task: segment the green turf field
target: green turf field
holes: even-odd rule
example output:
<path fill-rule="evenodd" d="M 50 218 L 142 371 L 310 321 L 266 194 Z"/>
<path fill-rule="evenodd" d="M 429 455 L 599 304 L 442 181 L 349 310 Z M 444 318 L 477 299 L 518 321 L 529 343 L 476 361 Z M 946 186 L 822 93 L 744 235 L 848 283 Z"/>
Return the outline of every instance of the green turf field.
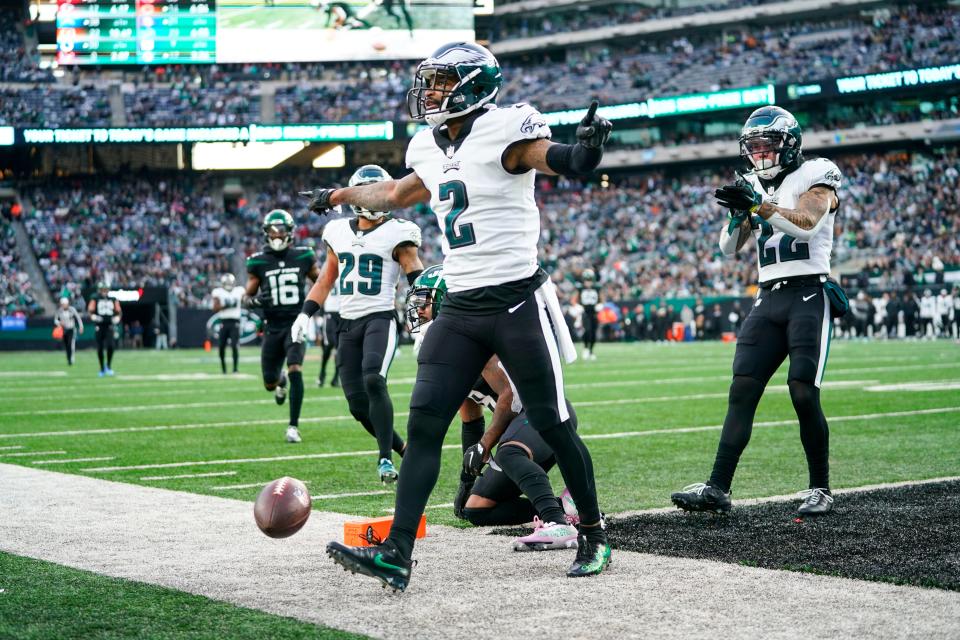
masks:
<path fill-rule="evenodd" d="M 141 583 L 107 577 L 46 562 L 0 553 L 0 637 L 28 640 L 99 638 L 176 638 L 186 640 L 250 639 L 299 640 L 350 640 L 364 637 L 295 620 L 214 601 L 203 597 Z"/>
<path fill-rule="evenodd" d="M 262 484 L 287 474 L 308 482 L 316 509 L 374 516 L 388 514 L 393 505 L 392 491 L 377 482 L 374 440 L 350 418 L 339 388 L 315 388 L 318 348 L 308 351 L 301 445 L 284 443 L 287 407 L 278 407 L 260 384 L 257 349 L 242 350 L 241 377 L 221 376 L 216 355 L 197 351 L 119 351 L 114 360 L 115 378 L 97 379 L 95 352 L 81 351 L 76 365 L 68 371 L 61 353 L 5 353 L 0 362 L 0 461 L 111 480 L 253 501 Z M 669 492 L 708 476 L 725 410 L 733 346 L 726 343 L 600 345 L 596 362 L 577 362 L 566 369 L 566 387 L 594 460 L 602 509 L 609 513 L 669 505 Z M 960 475 L 960 345 L 947 342 L 834 342 L 826 374 L 823 401 L 830 428 L 833 488 Z M 734 498 L 787 494 L 807 487 L 806 469 L 783 369 L 773 381 L 757 412 L 757 425 L 734 482 Z M 428 505 L 428 522 L 457 524 L 449 507 L 457 486 L 459 463 L 459 419 L 448 433 L 440 481 Z M 403 348 L 390 373 L 398 429 L 405 434 L 407 404 L 416 367 L 410 347 Z M 552 474 L 558 493 L 562 483 L 556 470 Z"/>

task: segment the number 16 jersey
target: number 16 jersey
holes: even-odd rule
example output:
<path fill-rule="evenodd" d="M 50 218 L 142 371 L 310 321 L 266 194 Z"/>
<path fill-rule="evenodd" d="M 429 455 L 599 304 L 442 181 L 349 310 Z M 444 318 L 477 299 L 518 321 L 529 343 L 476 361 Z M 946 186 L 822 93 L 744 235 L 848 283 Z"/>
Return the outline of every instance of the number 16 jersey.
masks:
<path fill-rule="evenodd" d="M 391 217 L 372 229 L 360 230 L 356 218 L 341 218 L 330 221 L 323 230 L 322 239 L 337 256 L 339 263 L 339 276 L 336 285 L 340 298 L 340 317 L 349 320 L 360 318 L 375 312 L 395 310 L 396 287 L 400 274 L 400 265 L 394 257 L 394 251 L 399 246 L 410 244 L 419 247 L 421 243 L 421 232 L 417 225 L 406 220 Z"/>
<path fill-rule="evenodd" d="M 552 136 L 549 127 L 540 113 L 527 103 L 500 108 L 490 105 L 467 117 L 456 140 L 450 141 L 444 126 L 421 131 L 414 136 L 407 149 L 406 163 L 417 175 L 431 194 L 430 204 L 442 233 L 444 279 L 450 292 L 457 292 L 530 278 L 538 269 L 537 249 L 540 233 L 539 211 L 534 198 L 534 170 L 512 173 L 504 168 L 502 162 L 507 149 L 516 143 Z"/>

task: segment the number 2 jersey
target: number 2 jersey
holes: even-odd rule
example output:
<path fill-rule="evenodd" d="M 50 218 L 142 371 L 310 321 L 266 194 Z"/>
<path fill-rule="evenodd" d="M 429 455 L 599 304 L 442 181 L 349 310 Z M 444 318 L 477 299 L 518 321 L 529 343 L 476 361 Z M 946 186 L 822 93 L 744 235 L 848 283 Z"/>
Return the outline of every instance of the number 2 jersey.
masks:
<path fill-rule="evenodd" d="M 339 277 L 337 283 L 340 301 L 340 317 L 351 321 L 376 312 L 395 310 L 396 287 L 402 269 L 393 254 L 398 246 L 409 244 L 419 247 L 421 243 L 421 231 L 417 225 L 406 220 L 392 217 L 370 229 L 360 230 L 357 218 L 341 218 L 330 221 L 324 228 L 322 239 L 337 256 L 339 263 Z"/>
<path fill-rule="evenodd" d="M 311 271 L 316 261 L 316 256 L 313 249 L 303 246 L 294 246 L 277 252 L 267 248 L 248 257 L 246 264 L 248 273 L 258 278 L 260 283 L 260 294 L 267 294 L 270 304 L 264 305 L 260 312 L 266 322 L 267 331 L 274 332 L 289 329 L 299 313 L 305 298 L 304 290 L 307 276 Z"/>
<path fill-rule="evenodd" d="M 441 127 L 424 130 L 414 136 L 407 149 L 406 165 L 414 171 L 431 194 L 430 205 L 442 233 L 444 277 L 449 292 L 457 292 L 511 282 L 531 277 L 539 270 L 537 249 L 540 233 L 540 214 L 534 198 L 535 171 L 512 173 L 503 168 L 502 160 L 507 149 L 515 143 L 542 138 L 550 138 L 551 132 L 542 115 L 527 103 L 500 108 L 491 104 L 467 118 L 456 140 L 452 142 Z"/>
<path fill-rule="evenodd" d="M 827 220 L 809 241 L 801 241 L 772 227 L 769 223 L 758 216 L 753 216 L 752 223 L 753 233 L 757 241 L 759 283 L 787 277 L 830 273 L 836 209 L 831 209 L 827 214 Z M 755 175 L 746 176 L 756 191 L 762 194 L 764 200 L 785 208 L 795 209 L 801 195 L 817 185 L 823 185 L 838 192 L 841 184 L 841 174 L 839 169 L 832 161 L 822 158 L 806 160 L 797 168 L 786 176 L 778 186 L 770 185 L 767 189 Z"/>

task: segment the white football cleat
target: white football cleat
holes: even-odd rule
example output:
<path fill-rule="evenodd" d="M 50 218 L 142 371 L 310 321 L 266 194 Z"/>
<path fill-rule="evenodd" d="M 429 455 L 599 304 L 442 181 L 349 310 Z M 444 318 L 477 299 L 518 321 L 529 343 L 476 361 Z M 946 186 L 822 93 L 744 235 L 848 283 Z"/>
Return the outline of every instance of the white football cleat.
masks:
<path fill-rule="evenodd" d="M 286 441 L 289 443 L 298 443 L 302 442 L 301 436 L 297 426 L 290 425 L 286 431 Z"/>

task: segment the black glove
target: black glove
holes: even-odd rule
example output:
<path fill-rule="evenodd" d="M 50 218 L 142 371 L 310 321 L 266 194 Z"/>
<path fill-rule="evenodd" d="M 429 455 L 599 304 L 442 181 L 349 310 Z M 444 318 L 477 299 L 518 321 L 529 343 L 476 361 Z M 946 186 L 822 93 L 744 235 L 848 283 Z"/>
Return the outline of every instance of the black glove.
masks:
<path fill-rule="evenodd" d="M 607 141 L 610 135 L 612 128 L 612 123 L 608 120 L 595 114 L 600 103 L 594 99 L 587 113 L 581 121 L 576 130 L 576 137 L 579 143 L 584 147 L 590 149 L 597 149 L 603 146 Z"/>
<path fill-rule="evenodd" d="M 267 308 L 273 306 L 272 296 L 269 292 L 261 290 L 256 296 L 246 298 L 248 308 Z"/>
<path fill-rule="evenodd" d="M 485 463 L 484 459 L 487 453 L 481 443 L 476 443 L 470 447 L 464 452 L 463 459 L 463 473 L 473 476 L 479 476 Z"/>
<path fill-rule="evenodd" d="M 734 185 L 726 185 L 716 190 L 715 195 L 717 201 L 720 205 L 733 211 L 745 211 L 749 214 L 756 213 L 763 201 L 762 195 L 755 190 L 747 181 L 741 178 Z"/>
<path fill-rule="evenodd" d="M 320 214 L 327 212 L 335 206 L 330 203 L 330 198 L 332 194 L 336 189 L 332 188 L 319 188 L 312 191 L 307 191 L 299 192 L 299 195 L 311 199 L 307 206 L 310 211 Z"/>

